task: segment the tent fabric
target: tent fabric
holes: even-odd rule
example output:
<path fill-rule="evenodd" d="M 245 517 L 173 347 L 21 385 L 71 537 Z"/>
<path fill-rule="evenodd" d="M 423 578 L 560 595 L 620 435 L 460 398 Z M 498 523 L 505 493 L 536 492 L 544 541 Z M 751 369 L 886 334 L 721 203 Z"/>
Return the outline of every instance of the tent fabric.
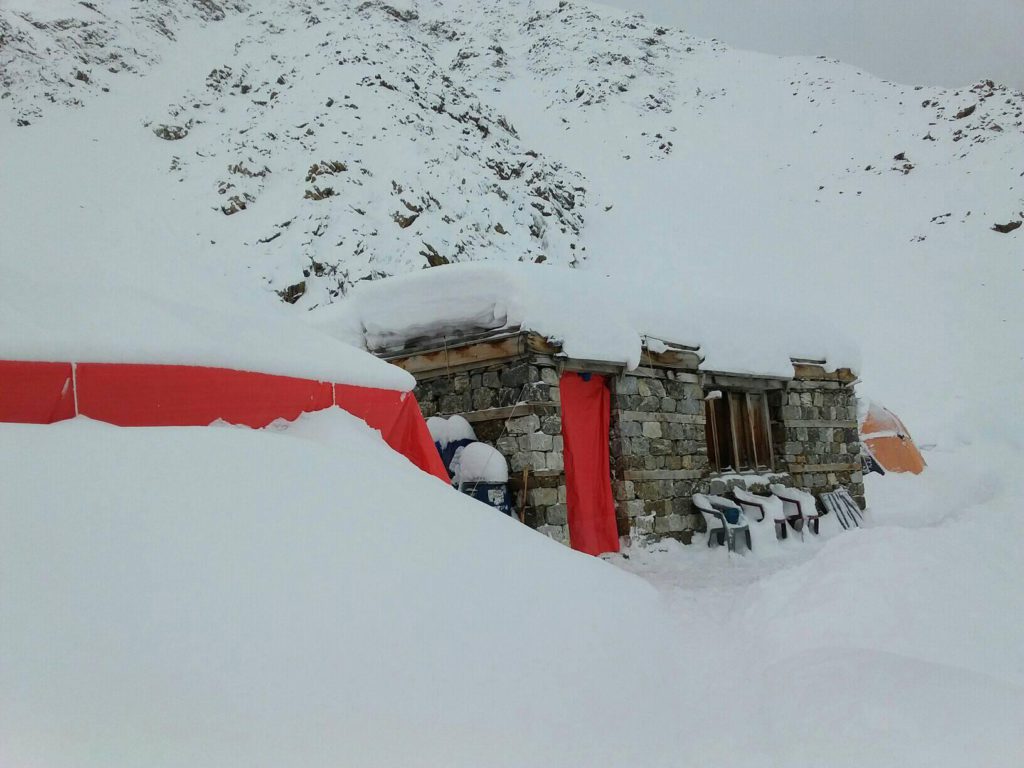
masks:
<path fill-rule="evenodd" d="M 573 549 L 592 555 L 619 551 L 619 540 L 610 477 L 609 443 L 610 393 L 604 377 L 591 374 L 565 373 L 560 380 L 560 395 L 562 410 L 562 432 L 564 439 L 564 461 L 567 489 L 568 520 L 570 544 Z"/>
<path fill-rule="evenodd" d="M 443 480 L 446 484 L 450 482 L 449 474 L 436 448 L 416 399 L 411 393 L 361 387 L 350 385 L 334 384 L 335 403 L 380 431 L 385 441 L 395 450 L 404 455 L 422 470 Z"/>
<path fill-rule="evenodd" d="M 0 360 L 0 422 L 33 423 L 49 423 L 75 417 L 74 373 L 71 363 L 45 362 L 29 362 Z"/>
<path fill-rule="evenodd" d="M 434 446 L 415 397 L 409 393 L 222 368 L 174 365 L 0 361 L 0 422 L 51 423 L 79 415 L 121 426 L 204 426 L 218 420 L 260 429 L 278 418 L 293 420 L 303 413 L 325 409 L 335 404 L 380 430 L 385 441 L 421 469 L 448 483 L 448 475 Z"/>
<path fill-rule="evenodd" d="M 81 363 L 77 367 L 76 383 L 78 391 L 79 413 L 90 418 L 121 426 L 157 426 L 206 425 L 219 420 L 261 429 L 279 417 L 294 421 L 301 413 L 319 410 L 331 406 L 334 400 L 331 384 L 304 379 L 219 368 L 172 365 Z"/>
<path fill-rule="evenodd" d="M 861 439 L 876 462 L 887 472 L 920 474 L 926 466 L 924 459 L 905 426 L 898 416 L 879 404 L 871 402 L 860 428 Z"/>

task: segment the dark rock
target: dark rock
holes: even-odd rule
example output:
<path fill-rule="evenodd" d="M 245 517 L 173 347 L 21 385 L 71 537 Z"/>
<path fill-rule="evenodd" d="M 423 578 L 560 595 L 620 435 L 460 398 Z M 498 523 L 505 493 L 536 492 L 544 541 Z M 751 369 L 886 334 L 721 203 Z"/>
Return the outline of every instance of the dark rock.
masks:
<path fill-rule="evenodd" d="M 161 124 L 152 129 L 154 134 L 159 138 L 170 141 L 180 140 L 187 136 L 189 132 L 187 127 Z"/>
<path fill-rule="evenodd" d="M 1021 227 L 1023 222 L 1020 219 L 1015 221 L 1012 221 L 1005 224 L 996 224 L 991 229 L 1000 233 L 1007 234 Z"/>
<path fill-rule="evenodd" d="M 286 302 L 292 304 L 296 302 L 305 294 L 307 286 L 305 281 L 302 281 L 277 292 L 281 299 Z"/>

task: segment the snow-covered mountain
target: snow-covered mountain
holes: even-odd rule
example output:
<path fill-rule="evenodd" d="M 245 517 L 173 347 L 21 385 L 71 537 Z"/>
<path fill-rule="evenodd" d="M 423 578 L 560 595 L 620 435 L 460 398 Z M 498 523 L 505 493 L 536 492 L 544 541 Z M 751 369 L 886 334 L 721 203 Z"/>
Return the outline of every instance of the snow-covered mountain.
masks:
<path fill-rule="evenodd" d="M 695 291 L 719 342 L 751 347 L 741 320 L 789 304 L 861 338 L 863 392 L 880 396 L 909 423 L 930 464 L 922 476 L 868 477 L 867 527 L 778 542 L 766 520 L 749 556 L 667 542 L 601 562 L 557 545 L 418 472 L 358 421 L 334 409 L 267 430 L 186 428 L 120 429 L 82 419 L 49 426 L 0 424 L 0 763 L 64 766 L 441 765 L 1018 766 L 1024 707 L 1024 646 L 1020 613 L 1024 326 L 1024 230 L 1005 226 L 1024 219 L 1023 95 L 990 82 L 957 91 L 885 83 L 830 59 L 784 59 L 738 51 L 608 9 L 549 0 L 354 2 L 335 0 L 0 0 L 0 359 L 88 359 L 226 365 L 373 385 L 358 358 L 294 319 L 324 318 L 354 280 L 467 259 L 539 260 L 612 275 L 611 281 L 685 315 Z M 605 310 L 577 282 L 572 300 L 584 322 Z"/>
<path fill-rule="evenodd" d="M 354 281 L 448 262 L 499 258 L 581 266 L 664 287 L 678 281 L 704 286 L 728 301 L 797 301 L 872 345 L 862 371 L 869 388 L 918 425 L 940 410 L 952 421 L 990 397 L 1004 397 L 1024 373 L 1018 304 L 1024 281 L 1018 260 L 1024 229 L 1001 232 L 1024 218 L 1024 94 L 988 81 L 960 90 L 898 86 L 829 59 L 780 58 L 738 51 L 610 9 L 554 0 L 379 2 L 167 0 L 145 3 L 4 0 L 0 5 L 0 107 L 7 176 L 53 175 L 43 194 L 7 184 L 4 205 L 15 223 L 1 238 L 7 252 L 77 252 L 84 266 L 150 275 L 184 292 L 280 298 L 309 310 L 338 299 Z M 104 206 L 116 214 L 117 232 L 97 240 L 92 227 Z M 55 233 L 39 217 L 44 207 L 82 220 Z M 982 399 L 962 394 L 981 368 L 988 371 Z M 921 381 L 945 382 L 933 398 L 908 397 Z"/>

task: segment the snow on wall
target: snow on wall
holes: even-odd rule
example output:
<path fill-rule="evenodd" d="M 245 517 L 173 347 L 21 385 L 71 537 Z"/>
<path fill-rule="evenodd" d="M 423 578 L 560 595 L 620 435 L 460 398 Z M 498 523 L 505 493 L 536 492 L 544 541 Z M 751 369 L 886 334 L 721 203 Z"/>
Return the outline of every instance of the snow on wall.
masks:
<path fill-rule="evenodd" d="M 820 318 L 800 311 L 800 302 L 785 296 L 726 297 L 723 285 L 688 283 L 684 275 L 666 271 L 665 280 L 657 283 L 610 277 L 591 270 L 527 264 L 463 264 L 443 266 L 411 274 L 357 284 L 343 301 L 317 312 L 314 319 L 322 329 L 373 350 L 402 345 L 419 337 L 434 338 L 453 333 L 510 328 L 528 329 L 560 343 L 570 357 L 639 366 L 644 338 L 653 349 L 664 348 L 664 341 L 700 347 L 708 370 L 792 377 L 791 357 L 825 360 L 830 368 L 859 366 L 859 351 L 842 330 Z"/>

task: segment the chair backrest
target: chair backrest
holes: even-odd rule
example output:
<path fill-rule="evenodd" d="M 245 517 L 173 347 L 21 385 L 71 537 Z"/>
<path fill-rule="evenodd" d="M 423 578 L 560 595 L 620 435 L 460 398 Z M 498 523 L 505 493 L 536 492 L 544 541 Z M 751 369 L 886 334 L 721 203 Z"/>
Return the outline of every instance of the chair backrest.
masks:
<path fill-rule="evenodd" d="M 815 500 L 812 495 L 799 489 L 787 487 L 780 484 L 772 484 L 769 488 L 775 496 L 782 500 L 786 508 L 786 514 L 799 514 L 812 517 L 818 514 Z"/>
<path fill-rule="evenodd" d="M 701 494 L 694 494 L 691 500 L 694 506 L 701 514 L 704 520 L 705 524 L 709 530 L 723 527 L 725 522 L 724 514 L 714 508 L 708 496 Z"/>
<path fill-rule="evenodd" d="M 756 516 L 757 521 L 764 520 L 768 513 L 767 504 L 766 506 L 767 499 L 762 497 L 758 497 L 741 488 L 734 488 L 731 492 L 734 499 L 746 513 Z"/>
<path fill-rule="evenodd" d="M 730 499 L 721 496 L 713 495 L 707 495 L 707 499 L 711 504 L 713 508 L 724 514 L 729 525 L 746 525 L 746 521 L 742 506 Z"/>
<path fill-rule="evenodd" d="M 692 502 L 697 509 L 702 512 L 714 512 L 715 510 L 708 497 L 703 494 L 694 494 L 692 497 Z"/>

